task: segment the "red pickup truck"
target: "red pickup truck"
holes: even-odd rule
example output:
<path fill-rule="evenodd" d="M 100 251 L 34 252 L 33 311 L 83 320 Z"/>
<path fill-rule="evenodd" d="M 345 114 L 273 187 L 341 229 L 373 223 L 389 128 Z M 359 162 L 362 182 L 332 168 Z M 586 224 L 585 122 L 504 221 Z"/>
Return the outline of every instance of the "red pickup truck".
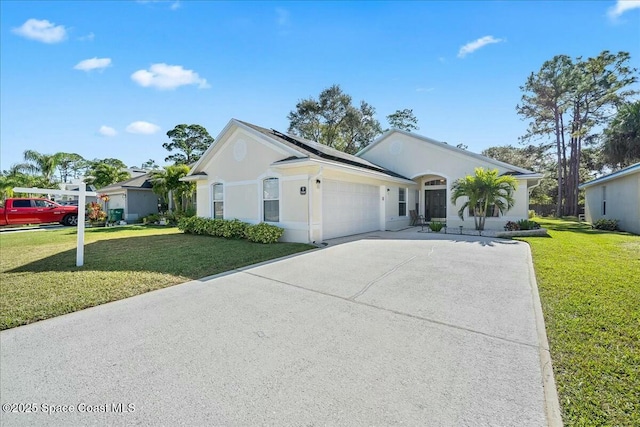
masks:
<path fill-rule="evenodd" d="M 78 206 L 64 206 L 43 198 L 10 198 L 5 200 L 4 207 L 0 207 L 0 226 L 11 225 L 19 225 L 57 222 L 67 226 L 76 226 L 78 223 Z"/>

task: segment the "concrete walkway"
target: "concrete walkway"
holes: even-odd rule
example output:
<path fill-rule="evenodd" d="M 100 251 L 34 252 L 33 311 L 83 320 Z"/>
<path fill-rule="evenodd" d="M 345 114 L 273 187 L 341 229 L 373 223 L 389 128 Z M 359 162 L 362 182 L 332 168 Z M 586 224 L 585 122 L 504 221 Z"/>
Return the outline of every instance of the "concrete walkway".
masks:
<path fill-rule="evenodd" d="M 353 239 L 334 240 L 327 248 L 206 280 L 191 282 L 0 333 L 0 362 L 2 425 L 334 425 L 547 426 L 542 368 L 547 342 L 539 339 L 535 282 L 531 282 L 530 252 L 527 244 L 486 238 L 418 233 L 412 229 L 397 233 L 372 233 Z M 37 413 L 5 413 L 6 404 L 25 404 Z M 53 408 L 72 412 L 42 413 Z"/>

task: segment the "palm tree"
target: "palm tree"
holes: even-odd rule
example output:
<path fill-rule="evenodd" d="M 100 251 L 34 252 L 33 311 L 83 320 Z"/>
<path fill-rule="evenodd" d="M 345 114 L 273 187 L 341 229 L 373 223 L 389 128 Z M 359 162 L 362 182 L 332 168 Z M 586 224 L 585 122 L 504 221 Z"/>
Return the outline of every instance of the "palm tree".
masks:
<path fill-rule="evenodd" d="M 609 127 L 604 133 L 604 148 L 603 152 L 608 163 L 617 168 L 623 168 L 640 161 L 640 101 L 622 105 Z"/>
<path fill-rule="evenodd" d="M 55 172 L 62 158 L 62 153 L 57 153 L 52 155 L 40 153 L 34 150 L 26 150 L 23 154 L 25 162 L 16 166 L 19 171 L 34 174 L 39 174 L 47 183 L 52 184 L 53 182 Z"/>
<path fill-rule="evenodd" d="M 92 185 L 99 189 L 109 185 L 129 179 L 130 175 L 127 171 L 123 171 L 121 168 L 104 163 L 95 163 L 88 172 L 89 176 L 85 179 L 85 183 Z"/>
<path fill-rule="evenodd" d="M 151 175 L 153 187 L 153 191 L 165 200 L 171 199 L 175 210 L 179 212 L 183 212 L 189 204 L 195 191 L 195 184 L 191 182 L 184 182 L 179 180 L 188 174 L 189 168 L 187 165 L 179 164 L 165 167 L 162 171 L 153 171 Z"/>
<path fill-rule="evenodd" d="M 454 205 L 462 197 L 467 197 L 467 199 L 458 212 L 459 217 L 464 221 L 464 213 L 465 209 L 469 209 L 473 212 L 475 227 L 476 230 L 484 230 L 487 213 L 495 207 L 503 214 L 507 211 L 512 208 L 515 202 L 513 195 L 517 187 L 517 181 L 514 177 L 507 175 L 499 176 L 499 172 L 497 169 L 489 170 L 482 168 L 475 168 L 475 175 L 468 175 L 463 178 L 457 180 L 453 183 L 451 201 Z"/>

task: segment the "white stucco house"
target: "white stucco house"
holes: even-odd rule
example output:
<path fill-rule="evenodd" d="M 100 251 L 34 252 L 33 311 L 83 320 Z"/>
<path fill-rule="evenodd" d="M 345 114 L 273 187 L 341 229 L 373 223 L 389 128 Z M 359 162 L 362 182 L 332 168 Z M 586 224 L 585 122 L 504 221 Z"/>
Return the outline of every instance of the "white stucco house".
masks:
<path fill-rule="evenodd" d="M 450 203 L 451 186 L 456 179 L 473 173 L 476 167 L 498 169 L 500 173 L 513 175 L 518 181 L 515 206 L 504 216 L 487 218 L 486 229 L 502 229 L 507 221 L 527 218 L 530 190 L 540 182 L 541 175 L 412 133 L 395 130 L 388 131 L 356 155 L 350 155 L 309 140 L 232 119 L 183 180 L 194 181 L 197 186 L 197 216 L 230 219 L 236 218 L 249 223 L 269 222 L 286 229 L 282 240 L 298 242 L 319 242 L 332 238 L 379 230 L 397 230 L 410 225 L 410 211 L 415 210 L 428 219 L 445 221 L 448 227 L 473 227 L 473 218 L 460 220 L 457 213 L 462 199 L 457 206 Z"/>
<path fill-rule="evenodd" d="M 619 229 L 640 235 L 640 162 L 628 167 L 583 184 L 579 188 L 585 190 L 585 217 L 588 222 L 593 223 L 600 219 L 619 219 Z"/>

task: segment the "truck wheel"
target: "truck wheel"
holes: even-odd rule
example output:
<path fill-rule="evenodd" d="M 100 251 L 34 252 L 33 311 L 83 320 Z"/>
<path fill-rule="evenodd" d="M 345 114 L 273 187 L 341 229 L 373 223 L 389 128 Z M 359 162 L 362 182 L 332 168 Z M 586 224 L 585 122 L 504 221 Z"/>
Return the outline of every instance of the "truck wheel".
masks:
<path fill-rule="evenodd" d="M 78 218 L 77 214 L 70 214 L 66 216 L 65 216 L 63 220 L 63 224 L 66 226 L 77 226 L 78 224 Z"/>

